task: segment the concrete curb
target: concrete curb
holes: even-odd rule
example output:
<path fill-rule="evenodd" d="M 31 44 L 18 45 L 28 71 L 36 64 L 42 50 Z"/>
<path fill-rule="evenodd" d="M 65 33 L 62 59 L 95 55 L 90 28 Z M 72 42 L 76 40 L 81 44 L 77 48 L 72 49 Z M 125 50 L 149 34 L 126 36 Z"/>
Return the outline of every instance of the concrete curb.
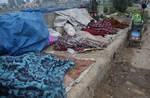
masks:
<path fill-rule="evenodd" d="M 129 28 L 123 30 L 120 32 L 122 32 L 121 36 L 117 37 L 117 39 L 112 42 L 105 50 L 96 52 L 95 54 L 97 54 L 95 58 L 96 58 L 96 63 L 80 82 L 80 83 L 75 85 L 68 93 L 67 98 L 94 98 L 95 88 L 96 90 L 97 83 L 101 83 L 100 82 L 103 78 L 107 72 L 111 67 L 111 64 L 110 64 L 113 59 L 115 53 L 119 52 L 122 46 L 123 48 L 124 44 L 124 43 L 126 39 L 127 33 L 129 30 Z"/>

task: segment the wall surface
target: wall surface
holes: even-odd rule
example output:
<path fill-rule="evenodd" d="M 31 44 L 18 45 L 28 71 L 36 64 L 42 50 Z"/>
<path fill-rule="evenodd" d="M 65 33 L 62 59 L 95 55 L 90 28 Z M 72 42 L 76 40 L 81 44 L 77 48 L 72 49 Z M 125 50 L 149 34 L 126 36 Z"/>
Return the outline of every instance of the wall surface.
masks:
<path fill-rule="evenodd" d="M 120 50 L 124 45 L 124 43 L 126 39 L 127 33 L 129 29 L 126 29 L 120 32 L 122 32 L 122 35 L 118 37 L 115 41 L 104 50 L 102 51 L 98 51 L 90 53 L 89 53 L 82 55 L 77 55 L 80 57 L 84 57 L 89 58 L 87 57 L 91 58 L 91 57 L 96 59 L 96 64 L 94 65 L 93 66 L 91 70 L 84 76 L 80 82 L 81 83 L 76 84 L 71 90 L 68 94 L 68 98 L 95 98 L 94 96 L 95 90 L 97 86 L 98 83 L 100 83 L 107 72 L 111 67 L 111 61 L 112 61 L 115 54 L 120 51 Z"/>

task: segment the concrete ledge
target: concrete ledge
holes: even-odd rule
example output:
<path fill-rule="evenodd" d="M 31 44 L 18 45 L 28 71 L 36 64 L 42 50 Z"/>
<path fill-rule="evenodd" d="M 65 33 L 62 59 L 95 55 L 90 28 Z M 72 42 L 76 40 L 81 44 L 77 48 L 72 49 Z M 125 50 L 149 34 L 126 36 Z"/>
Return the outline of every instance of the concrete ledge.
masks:
<path fill-rule="evenodd" d="M 67 98 L 94 98 L 94 95 L 97 84 L 98 83 L 102 80 L 105 74 L 107 73 L 108 69 L 110 69 L 111 65 L 112 64 L 110 64 L 113 58 L 115 53 L 117 53 L 124 44 L 124 43 L 126 39 L 127 33 L 129 29 L 128 27 L 127 29 L 125 29 L 121 31 L 122 33 L 121 35 L 117 37 L 117 39 L 112 42 L 113 43 L 109 45 L 106 49 L 102 51 L 98 51 L 90 53 L 89 53 L 82 55 L 77 55 L 77 57 L 87 57 L 85 58 L 91 57 L 95 59 L 96 59 L 96 64 L 92 66 L 92 67 L 88 73 L 83 77 L 79 84 L 77 84 L 69 91 L 67 96 L 69 97 Z"/>

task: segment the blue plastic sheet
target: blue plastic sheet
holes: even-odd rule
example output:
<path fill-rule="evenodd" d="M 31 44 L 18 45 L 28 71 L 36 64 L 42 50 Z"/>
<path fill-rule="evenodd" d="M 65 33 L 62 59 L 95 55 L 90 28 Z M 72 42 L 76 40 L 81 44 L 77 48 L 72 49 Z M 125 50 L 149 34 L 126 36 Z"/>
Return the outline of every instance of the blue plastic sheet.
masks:
<path fill-rule="evenodd" d="M 14 55 L 19 55 L 23 54 L 27 52 L 39 52 L 43 50 L 49 43 L 48 37 L 49 39 L 49 33 L 48 28 L 44 21 L 44 19 L 41 13 L 37 12 L 17 12 L 15 13 L 9 13 L 1 15 L 0 16 L 0 53 L 1 55 L 5 54 Z"/>
<path fill-rule="evenodd" d="M 27 9 L 20 10 L 23 12 L 35 12 L 48 13 L 58 11 L 65 10 L 69 8 L 33 8 L 35 9 L 31 8 L 27 8 Z"/>

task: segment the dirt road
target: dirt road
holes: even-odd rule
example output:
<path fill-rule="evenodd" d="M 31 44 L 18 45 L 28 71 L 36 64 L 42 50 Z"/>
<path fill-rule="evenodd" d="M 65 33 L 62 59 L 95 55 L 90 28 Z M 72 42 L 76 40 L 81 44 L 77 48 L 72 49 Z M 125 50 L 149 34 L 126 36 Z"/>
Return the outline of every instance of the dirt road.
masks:
<path fill-rule="evenodd" d="M 99 85 L 96 91 L 95 96 L 94 98 L 150 98 L 150 24 L 147 25 L 148 29 L 144 34 L 143 40 L 143 44 L 142 49 L 124 48 L 121 53 L 118 54 L 112 65 L 112 67 L 108 74 L 102 82 L 103 83 L 99 83 Z"/>

